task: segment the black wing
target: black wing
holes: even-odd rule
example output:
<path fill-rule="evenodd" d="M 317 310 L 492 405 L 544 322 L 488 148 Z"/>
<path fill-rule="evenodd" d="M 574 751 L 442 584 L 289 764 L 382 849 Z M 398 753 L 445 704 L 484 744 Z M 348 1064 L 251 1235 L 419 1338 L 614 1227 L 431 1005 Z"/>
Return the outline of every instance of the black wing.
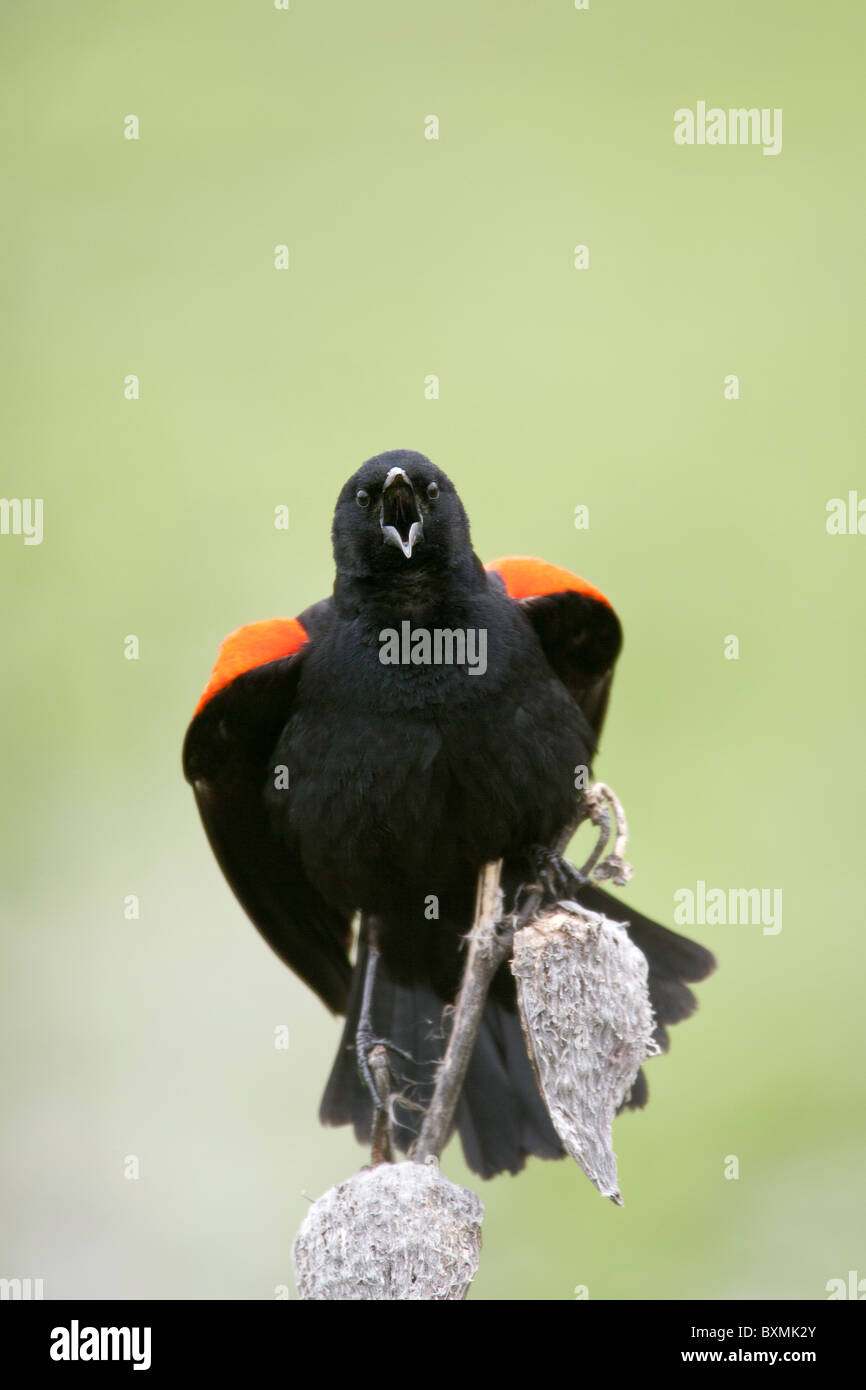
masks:
<path fill-rule="evenodd" d="M 334 1012 L 345 1012 L 351 973 L 349 952 L 351 921 L 324 901 L 307 879 L 294 846 L 274 833 L 264 797 L 265 780 L 274 776 L 273 752 L 281 732 L 292 715 L 304 650 L 244 672 L 216 693 L 195 716 L 186 735 L 183 752 L 183 772 L 193 787 L 206 834 L 225 877 L 245 911 L 280 958 L 310 986 Z"/>
<path fill-rule="evenodd" d="M 598 739 L 606 711 L 615 663 L 622 646 L 621 626 L 612 607 L 588 594 L 567 590 L 519 600 L 521 606 L 530 618 L 548 661 L 582 711 Z"/>

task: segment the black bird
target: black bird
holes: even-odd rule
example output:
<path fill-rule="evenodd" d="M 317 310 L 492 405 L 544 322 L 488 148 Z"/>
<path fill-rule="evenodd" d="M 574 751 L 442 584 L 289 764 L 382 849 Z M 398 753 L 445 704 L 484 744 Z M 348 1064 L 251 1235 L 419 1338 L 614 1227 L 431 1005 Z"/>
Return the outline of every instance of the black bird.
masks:
<path fill-rule="evenodd" d="M 581 795 L 577 770 L 592 765 L 621 641 L 620 624 L 604 595 L 570 572 L 520 556 L 484 567 L 473 552 L 466 514 L 452 483 L 427 457 L 400 449 L 369 459 L 344 485 L 337 502 L 332 531 L 336 573 L 333 595 L 294 618 L 252 624 L 227 637 L 186 736 L 183 759 L 213 851 L 242 906 L 274 950 L 347 1024 L 319 1113 L 326 1124 L 352 1123 L 360 1141 L 369 1141 L 374 1108 L 365 1063 L 371 1036 L 389 1040 L 398 1091 L 395 1139 L 404 1150 L 416 1135 L 443 1047 L 443 1006 L 455 996 L 462 965 L 461 941 L 471 925 L 479 868 L 501 858 L 507 901 L 537 873 L 539 854 L 554 846 L 574 820 Z M 506 964 L 494 980 L 455 1118 L 468 1164 L 483 1177 L 521 1170 L 528 1155 L 559 1158 L 563 1151 L 538 1091 L 517 1016 L 514 983 Z M 666 1026 L 689 1016 L 697 1004 L 686 982 L 705 978 L 716 964 L 707 950 L 651 921 L 591 884 L 574 894 L 585 907 L 622 921 L 649 963 L 649 986 L 661 1047 L 667 1048 Z M 641 1072 L 625 1105 L 644 1106 L 648 1088 Z M 354 914 L 361 916 L 354 966 L 350 956 Z M 365 980 L 371 1007 L 361 1016 Z"/>

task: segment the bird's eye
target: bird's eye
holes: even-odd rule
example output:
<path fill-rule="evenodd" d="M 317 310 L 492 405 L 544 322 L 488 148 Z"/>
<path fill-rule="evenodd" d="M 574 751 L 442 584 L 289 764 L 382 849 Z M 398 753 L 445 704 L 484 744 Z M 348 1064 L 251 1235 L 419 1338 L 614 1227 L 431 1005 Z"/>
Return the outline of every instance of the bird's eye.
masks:
<path fill-rule="evenodd" d="M 430 500 L 435 500 L 439 494 L 439 490 L 438 485 L 434 482 L 430 482 L 427 488 L 427 495 Z"/>
<path fill-rule="evenodd" d="M 356 494 L 356 501 L 358 506 L 365 509 L 369 504 L 370 498 L 369 493 L 363 489 L 359 489 Z"/>

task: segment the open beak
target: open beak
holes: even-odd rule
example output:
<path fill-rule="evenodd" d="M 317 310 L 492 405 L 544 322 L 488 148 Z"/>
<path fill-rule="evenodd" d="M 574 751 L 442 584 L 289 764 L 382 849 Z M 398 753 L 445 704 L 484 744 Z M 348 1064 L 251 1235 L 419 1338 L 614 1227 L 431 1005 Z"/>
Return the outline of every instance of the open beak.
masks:
<path fill-rule="evenodd" d="M 406 558 L 410 558 L 417 543 L 423 539 L 423 519 L 412 483 L 403 469 L 394 466 L 388 474 L 383 487 L 380 523 L 384 543 L 399 547 Z"/>

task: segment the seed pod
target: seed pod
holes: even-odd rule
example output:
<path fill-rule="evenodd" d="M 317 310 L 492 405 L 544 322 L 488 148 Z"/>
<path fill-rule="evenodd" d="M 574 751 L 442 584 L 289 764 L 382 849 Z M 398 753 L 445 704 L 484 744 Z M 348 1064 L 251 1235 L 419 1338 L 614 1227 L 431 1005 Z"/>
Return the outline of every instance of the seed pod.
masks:
<path fill-rule="evenodd" d="M 646 958 L 631 941 L 623 927 L 600 916 L 559 906 L 516 932 L 512 968 L 516 978 L 521 1020 L 539 1085 L 554 1126 L 567 1151 L 602 1194 L 621 1206 L 611 1128 L 616 1112 L 629 1093 L 643 1061 L 660 1050 L 653 1038 L 654 1018 L 648 995 Z"/>
<path fill-rule="evenodd" d="M 464 1299 L 477 1270 L 480 1254 L 483 1204 L 476 1194 L 452 1183 L 441 1175 L 434 1159 L 423 1163 L 385 1163 L 363 1170 L 319 1198 L 309 1209 L 294 1243 L 293 1254 L 299 1296 L 302 1300 L 457 1301 Z"/>

